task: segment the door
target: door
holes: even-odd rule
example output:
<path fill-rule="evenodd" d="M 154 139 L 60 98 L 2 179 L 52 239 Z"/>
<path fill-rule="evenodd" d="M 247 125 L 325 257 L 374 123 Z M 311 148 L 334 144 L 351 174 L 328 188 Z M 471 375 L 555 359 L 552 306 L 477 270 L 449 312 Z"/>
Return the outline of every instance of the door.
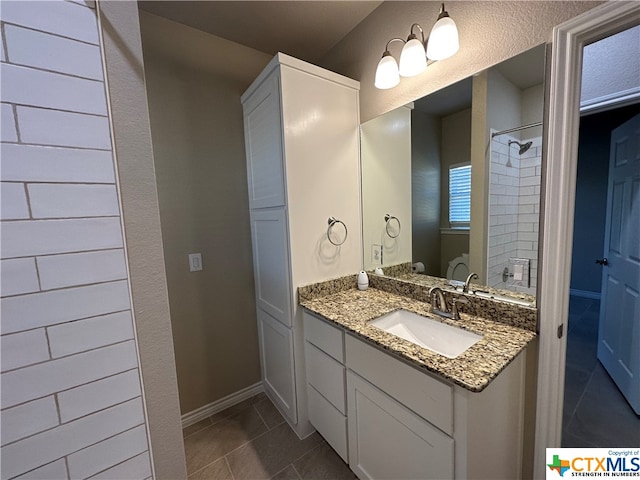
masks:
<path fill-rule="evenodd" d="M 349 370 L 347 376 L 349 455 L 349 467 L 362 479 L 452 479 L 454 472 L 454 440 L 389 396 Z"/>
<path fill-rule="evenodd" d="M 273 74 L 246 99 L 243 99 L 245 142 L 250 208 L 254 209 L 281 206 L 285 206 L 284 169 L 283 164 L 281 114 L 280 101 L 279 78 L 278 74 Z"/>
<path fill-rule="evenodd" d="M 640 114 L 613 131 L 611 139 L 606 228 L 602 281 L 602 295 L 598 342 L 598 358 L 636 413 L 640 415 Z"/>
<path fill-rule="evenodd" d="M 286 211 L 282 208 L 255 210 L 251 212 L 254 276 L 257 307 L 263 309 L 274 318 L 288 327 L 292 327 L 290 276 L 286 216 Z"/>
<path fill-rule="evenodd" d="M 294 357 L 293 346 L 293 334 L 291 330 L 283 325 L 261 309 L 257 307 L 262 372 L 264 385 L 270 396 L 277 403 L 281 410 L 293 423 L 297 423 L 297 415 L 295 391 Z"/>

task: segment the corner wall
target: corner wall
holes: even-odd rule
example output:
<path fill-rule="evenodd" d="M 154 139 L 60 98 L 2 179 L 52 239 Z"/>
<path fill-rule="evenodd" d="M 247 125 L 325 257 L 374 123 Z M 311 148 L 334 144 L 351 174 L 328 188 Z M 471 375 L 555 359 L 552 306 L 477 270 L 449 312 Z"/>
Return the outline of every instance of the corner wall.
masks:
<path fill-rule="evenodd" d="M 136 2 L 98 1 L 111 109 L 112 127 L 120 186 L 124 225 L 127 245 L 132 298 L 136 319 L 136 327 L 151 445 L 155 480 L 185 478 L 186 470 L 178 398 L 174 352 L 169 311 L 156 186 L 142 55 L 139 21 Z"/>
<path fill-rule="evenodd" d="M 247 83 L 235 75 L 214 71 L 204 62 L 197 61 L 187 51 L 205 54 L 212 43 L 221 39 L 147 13 L 140 12 L 145 70 L 166 270 L 181 411 L 184 415 L 260 382 L 260 371 L 253 275 L 241 98 Z M 248 77 L 253 67 L 256 76 L 271 57 L 235 44 L 236 49 L 242 49 Z M 203 271 L 189 272 L 188 253 L 202 253 Z M 161 38 L 178 38 L 173 46 L 162 43 Z"/>

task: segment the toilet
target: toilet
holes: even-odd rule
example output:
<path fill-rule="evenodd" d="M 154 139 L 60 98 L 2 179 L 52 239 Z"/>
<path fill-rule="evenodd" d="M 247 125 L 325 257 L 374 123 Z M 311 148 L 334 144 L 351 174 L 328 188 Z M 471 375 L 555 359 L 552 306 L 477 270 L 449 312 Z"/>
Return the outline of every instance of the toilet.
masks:
<path fill-rule="evenodd" d="M 469 274 L 468 257 L 468 253 L 464 253 L 460 256 L 455 258 L 449 262 L 449 266 L 447 270 L 447 279 L 452 280 L 465 281 Z"/>

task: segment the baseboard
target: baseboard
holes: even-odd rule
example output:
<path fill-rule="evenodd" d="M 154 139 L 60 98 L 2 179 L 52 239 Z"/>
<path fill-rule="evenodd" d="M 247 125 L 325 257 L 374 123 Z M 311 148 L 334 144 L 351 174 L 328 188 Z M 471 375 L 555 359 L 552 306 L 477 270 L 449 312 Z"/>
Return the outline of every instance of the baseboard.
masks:
<path fill-rule="evenodd" d="M 601 293 L 599 292 L 595 292 L 576 289 L 570 289 L 570 295 L 586 298 L 590 299 L 599 300 L 601 299 Z"/>
<path fill-rule="evenodd" d="M 183 429 L 223 410 L 254 396 L 264 391 L 262 381 L 238 391 L 204 406 L 185 414 L 181 416 L 182 426 Z"/>

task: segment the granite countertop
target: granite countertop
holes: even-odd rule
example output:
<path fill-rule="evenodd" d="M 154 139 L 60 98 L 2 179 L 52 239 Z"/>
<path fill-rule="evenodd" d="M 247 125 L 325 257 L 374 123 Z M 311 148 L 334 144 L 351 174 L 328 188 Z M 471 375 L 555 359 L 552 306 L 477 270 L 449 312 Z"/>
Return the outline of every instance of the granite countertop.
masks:
<path fill-rule="evenodd" d="M 371 287 L 363 292 L 355 288 L 350 288 L 320 296 L 300 296 L 299 302 L 301 306 L 310 311 L 405 360 L 417 367 L 428 371 L 473 392 L 481 392 L 536 336 L 535 331 L 462 313 L 460 320 L 442 319 L 430 313 L 430 303 Z M 368 321 L 398 309 L 403 309 L 434 318 L 455 326 L 483 335 L 483 338 L 455 359 L 451 359 L 424 348 L 369 325 Z"/>

